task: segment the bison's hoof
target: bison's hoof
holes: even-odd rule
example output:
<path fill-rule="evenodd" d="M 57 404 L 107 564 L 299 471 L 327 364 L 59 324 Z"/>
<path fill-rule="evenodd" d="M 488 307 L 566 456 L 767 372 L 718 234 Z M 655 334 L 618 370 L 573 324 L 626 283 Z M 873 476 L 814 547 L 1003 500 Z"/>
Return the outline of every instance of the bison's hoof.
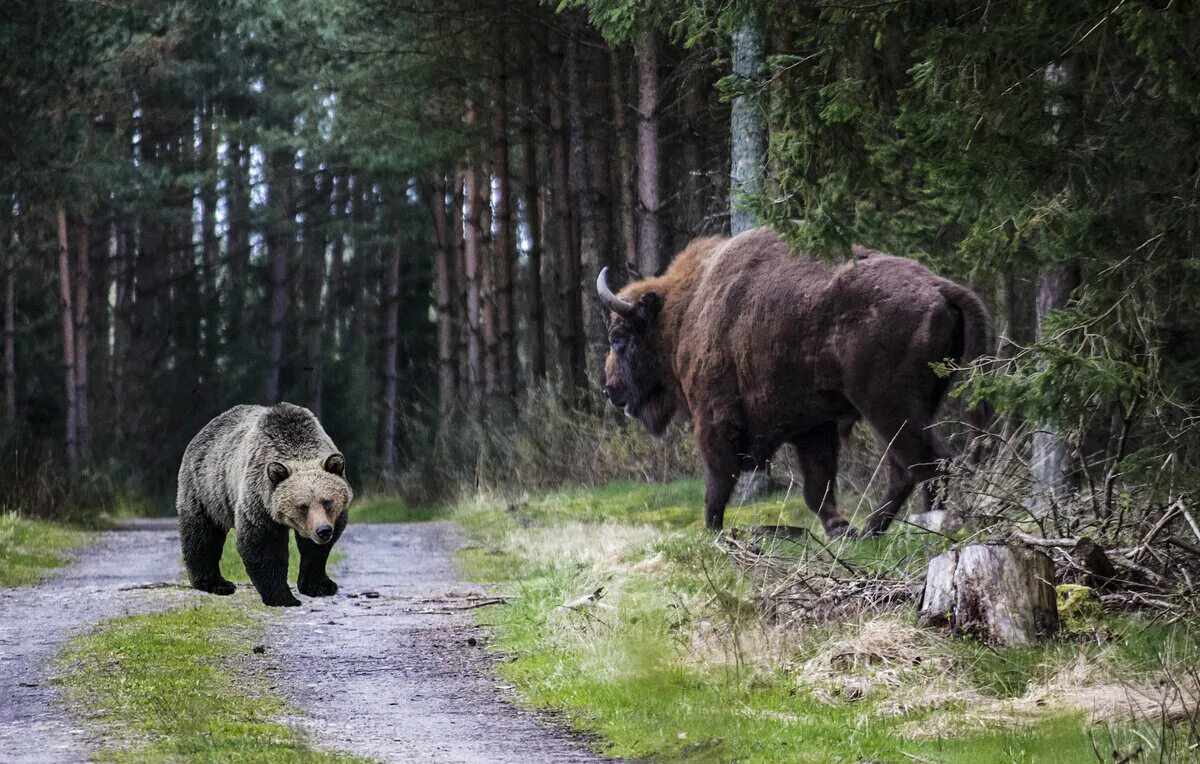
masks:
<path fill-rule="evenodd" d="M 194 588 L 199 590 L 218 595 L 232 595 L 236 590 L 236 585 L 229 581 L 222 578 L 213 579 L 197 581 L 193 583 Z"/>
<path fill-rule="evenodd" d="M 338 591 L 338 585 L 327 577 L 315 581 L 309 580 L 304 580 L 298 581 L 298 588 L 301 594 L 312 597 L 326 597 L 335 595 Z"/>

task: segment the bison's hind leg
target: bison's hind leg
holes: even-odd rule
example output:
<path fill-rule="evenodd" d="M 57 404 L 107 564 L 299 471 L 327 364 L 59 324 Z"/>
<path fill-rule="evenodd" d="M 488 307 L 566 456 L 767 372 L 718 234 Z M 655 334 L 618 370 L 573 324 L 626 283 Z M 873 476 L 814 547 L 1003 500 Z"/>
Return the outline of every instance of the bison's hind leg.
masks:
<path fill-rule="evenodd" d="M 220 563 L 227 532 L 211 519 L 198 504 L 188 507 L 181 507 L 179 532 L 184 563 L 193 587 L 199 590 L 221 595 L 229 595 L 235 592 L 236 586 L 221 575 Z"/>
<path fill-rule="evenodd" d="M 854 534 L 849 522 L 837 509 L 836 493 L 838 468 L 839 428 L 837 422 L 830 422 L 808 432 L 794 443 L 803 480 L 803 493 L 807 506 L 817 515 L 830 539 Z"/>

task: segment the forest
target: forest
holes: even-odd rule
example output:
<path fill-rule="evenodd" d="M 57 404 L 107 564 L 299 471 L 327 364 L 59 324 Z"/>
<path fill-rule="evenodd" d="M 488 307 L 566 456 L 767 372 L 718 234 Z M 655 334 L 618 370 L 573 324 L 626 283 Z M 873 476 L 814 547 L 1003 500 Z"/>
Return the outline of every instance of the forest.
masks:
<path fill-rule="evenodd" d="M 452 517 L 472 541 L 456 559 L 470 581 L 500 583 L 504 607 L 480 609 L 502 652 L 526 656 L 503 674 L 528 705 L 565 711 L 574 727 L 600 736 L 599 753 L 646 759 L 784 760 L 757 724 L 704 717 L 669 722 L 629 712 L 639 696 L 681 703 L 665 674 L 639 675 L 617 693 L 586 672 L 597 654 L 643 637 L 674 660 L 685 649 L 731 684 L 679 692 L 698 707 L 733 699 L 771 709 L 782 682 L 812 681 L 814 709 L 857 692 L 879 704 L 878 687 L 849 684 L 811 642 L 775 641 L 780 623 L 837 645 L 828 623 L 855 623 L 850 674 L 867 624 L 882 612 L 911 642 L 861 652 L 944 651 L 947 666 L 971 665 L 971 697 L 1025 698 L 1086 652 L 1094 686 L 1149 687 L 1165 672 L 1177 694 L 1139 716 L 1071 717 L 1072 743 L 1104 760 L 1181 760 L 1198 752 L 1200 554 L 1200 12 L 1192 2 L 1105 0 L 1053 3 L 940 0 L 510 0 L 218 0 L 9 0 L 0 10 L 0 302 L 4 343 L 0 401 L 0 562 L 18 566 L 24 521 L 85 536 L 131 517 L 171 515 L 183 449 L 206 422 L 235 404 L 293 402 L 314 412 L 344 454 L 365 523 Z M 656 440 L 604 399 L 610 316 L 595 290 L 603 268 L 614 288 L 660 273 L 697 236 L 735 236 L 763 225 L 778 231 L 795 256 L 846 263 L 855 244 L 913 259 L 980 295 L 990 314 L 991 349 L 983 358 L 934 365 L 954 382 L 942 418 L 952 446 L 940 491 L 959 526 L 916 537 L 908 523 L 887 538 L 835 548 L 701 532 L 700 460 L 686 415 Z M 1001 662 L 981 646 L 929 645 L 912 621 L 927 563 L 951 545 L 1000 539 L 1047 556 L 1052 583 L 1084 589 L 1098 607 L 1084 636 Z M 808 527 L 793 456 L 781 450 L 757 481 L 744 476 L 727 526 Z M 929 760 L 969 760 L 970 740 L 907 749 L 908 723 L 945 724 L 946 705 L 906 708 L 851 749 L 825 748 L 812 760 L 929 755 Z M 844 443 L 841 488 L 861 521 L 880 492 L 876 475 L 888 446 L 861 427 Z M 1058 760 L 1044 719 L 1012 739 L 991 730 L 997 760 Z M 548 653 L 572 666 L 575 685 L 553 688 Z M 608 587 L 620 617 L 572 597 Z M 547 636 L 530 625 L 581 610 L 589 615 Z M 964 425 L 961 408 L 984 405 L 995 414 L 982 431 Z M 647 638 L 635 611 L 672 623 Z M 851 597 L 873 603 L 852 614 L 829 603 Z"/>

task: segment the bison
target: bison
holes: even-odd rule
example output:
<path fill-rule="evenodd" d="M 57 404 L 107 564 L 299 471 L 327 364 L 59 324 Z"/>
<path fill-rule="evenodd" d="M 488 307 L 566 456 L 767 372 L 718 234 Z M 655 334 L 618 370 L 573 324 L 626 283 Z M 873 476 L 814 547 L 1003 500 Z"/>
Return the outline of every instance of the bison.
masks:
<path fill-rule="evenodd" d="M 982 301 L 969 289 L 940 277 L 913 260 L 855 247 L 850 260 L 834 266 L 810 257 L 793 256 L 775 231 L 759 228 L 732 238 L 702 238 L 691 243 L 662 275 L 631 283 L 614 296 L 603 270 L 596 283 L 600 299 L 610 311 L 605 391 L 610 402 L 641 422 L 650 433 L 661 437 L 677 410 L 684 409 L 690 417 L 706 469 L 705 522 L 710 529 L 722 529 L 725 509 L 740 471 L 759 467 L 784 443 L 795 447 L 802 476 L 804 498 L 832 538 L 856 532 L 838 511 L 835 494 L 840 436 L 856 421 L 864 418 L 888 446 L 886 497 L 867 519 L 863 535 L 883 534 L 916 485 L 937 476 L 944 446 L 930 426 L 951 381 L 934 373 L 930 363 L 950 359 L 967 362 L 985 353 L 988 345 L 988 317 Z M 926 504 L 937 500 L 927 489 Z"/>

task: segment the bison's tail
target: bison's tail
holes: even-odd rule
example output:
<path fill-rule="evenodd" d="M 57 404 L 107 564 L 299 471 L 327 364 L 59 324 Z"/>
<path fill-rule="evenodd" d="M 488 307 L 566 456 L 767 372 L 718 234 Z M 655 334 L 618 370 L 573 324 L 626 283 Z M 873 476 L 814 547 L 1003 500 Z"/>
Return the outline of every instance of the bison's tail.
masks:
<path fill-rule="evenodd" d="M 992 352 L 989 315 L 981 299 L 971 290 L 949 281 L 942 281 L 939 288 L 948 305 L 959 314 L 962 328 L 963 345 L 960 361 L 965 364 L 973 361 Z M 977 404 L 967 411 L 968 422 L 974 427 L 984 429 L 991 421 L 994 413 L 991 405 L 985 401 Z"/>

